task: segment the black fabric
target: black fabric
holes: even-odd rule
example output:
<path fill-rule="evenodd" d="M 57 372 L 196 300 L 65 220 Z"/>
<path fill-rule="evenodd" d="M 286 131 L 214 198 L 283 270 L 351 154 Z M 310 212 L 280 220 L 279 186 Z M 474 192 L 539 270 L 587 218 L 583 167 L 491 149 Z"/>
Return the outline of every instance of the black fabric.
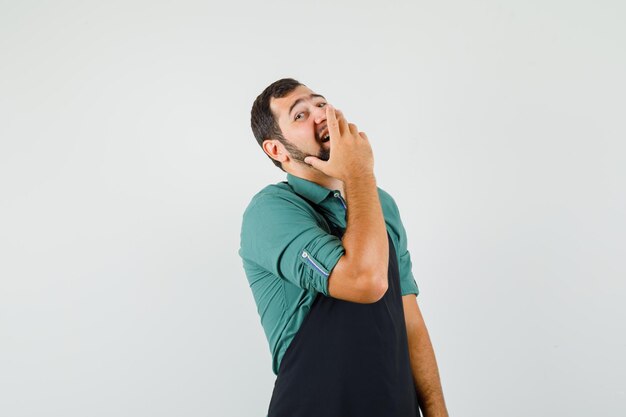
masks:
<path fill-rule="evenodd" d="M 420 413 L 410 363 L 397 260 L 392 240 L 388 234 L 389 247 L 388 290 L 378 302 L 370 304 L 359 304 L 333 298 L 318 294 L 302 324 L 283 356 L 270 403 L 268 417 L 419 417 Z M 343 231 L 330 223 L 333 234 L 341 238 Z"/>

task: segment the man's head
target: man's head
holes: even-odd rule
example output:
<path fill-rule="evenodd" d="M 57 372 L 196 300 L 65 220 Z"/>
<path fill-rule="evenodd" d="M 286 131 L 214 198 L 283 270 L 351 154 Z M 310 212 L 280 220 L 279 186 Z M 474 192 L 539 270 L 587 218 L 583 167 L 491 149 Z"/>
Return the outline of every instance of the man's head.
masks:
<path fill-rule="evenodd" d="M 251 126 L 256 140 L 274 164 L 284 171 L 283 163 L 289 165 L 302 163 L 306 156 L 312 155 L 324 160 L 329 160 L 330 150 L 327 136 L 325 109 L 326 101 L 324 97 L 315 93 L 307 87 L 294 79 L 286 78 L 277 81 L 268 86 L 256 99 L 251 109 Z"/>

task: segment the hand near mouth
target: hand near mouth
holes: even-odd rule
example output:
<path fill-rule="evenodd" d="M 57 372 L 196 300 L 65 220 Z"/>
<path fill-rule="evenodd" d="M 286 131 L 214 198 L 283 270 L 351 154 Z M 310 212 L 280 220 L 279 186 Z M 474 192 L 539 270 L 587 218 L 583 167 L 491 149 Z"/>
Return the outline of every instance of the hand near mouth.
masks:
<path fill-rule="evenodd" d="M 346 182 L 364 176 L 373 176 L 373 155 L 370 143 L 365 133 L 359 132 L 356 125 L 348 122 L 340 111 L 328 104 L 326 106 L 327 125 L 330 145 L 332 152 L 327 162 L 313 156 L 308 156 L 303 161 L 327 175 Z"/>

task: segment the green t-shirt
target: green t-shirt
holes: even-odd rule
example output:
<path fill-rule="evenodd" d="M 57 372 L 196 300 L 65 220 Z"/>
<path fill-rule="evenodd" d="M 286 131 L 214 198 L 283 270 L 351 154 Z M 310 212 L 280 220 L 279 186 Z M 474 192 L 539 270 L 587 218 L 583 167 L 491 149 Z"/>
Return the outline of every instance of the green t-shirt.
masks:
<path fill-rule="evenodd" d="M 346 226 L 346 202 L 337 190 L 328 189 L 308 180 L 287 174 L 287 181 L 266 186 L 253 197 L 243 216 L 239 254 L 256 303 L 261 322 L 268 340 L 272 359 L 272 370 L 277 376 L 281 359 L 307 314 L 318 293 L 328 296 L 328 276 L 345 251 L 339 238 L 331 234 L 328 220 L 344 230 Z M 407 238 L 396 203 L 388 193 L 378 187 L 379 196 L 388 232 L 396 249 L 402 295 L 418 294 L 419 290 L 412 273 L 412 263 L 407 247 Z M 316 211 L 302 196 L 317 205 Z"/>

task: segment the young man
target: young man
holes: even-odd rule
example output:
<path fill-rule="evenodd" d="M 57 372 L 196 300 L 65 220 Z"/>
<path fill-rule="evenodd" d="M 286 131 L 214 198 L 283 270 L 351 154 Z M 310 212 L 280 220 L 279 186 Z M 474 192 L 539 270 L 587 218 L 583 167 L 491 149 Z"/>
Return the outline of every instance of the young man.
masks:
<path fill-rule="evenodd" d="M 255 100 L 251 113 L 252 130 L 259 144 L 272 161 L 287 174 L 287 181 L 267 186 L 253 197 L 243 216 L 240 255 L 272 353 L 272 368 L 277 377 L 269 407 L 268 417 L 400 417 L 419 416 L 419 408 L 426 417 L 447 416 L 437 365 L 427 330 L 416 301 L 419 291 L 412 274 L 406 234 L 393 198 L 376 185 L 372 150 L 366 134 L 360 131 L 320 95 L 294 79 L 281 79 L 268 86 Z"/>

